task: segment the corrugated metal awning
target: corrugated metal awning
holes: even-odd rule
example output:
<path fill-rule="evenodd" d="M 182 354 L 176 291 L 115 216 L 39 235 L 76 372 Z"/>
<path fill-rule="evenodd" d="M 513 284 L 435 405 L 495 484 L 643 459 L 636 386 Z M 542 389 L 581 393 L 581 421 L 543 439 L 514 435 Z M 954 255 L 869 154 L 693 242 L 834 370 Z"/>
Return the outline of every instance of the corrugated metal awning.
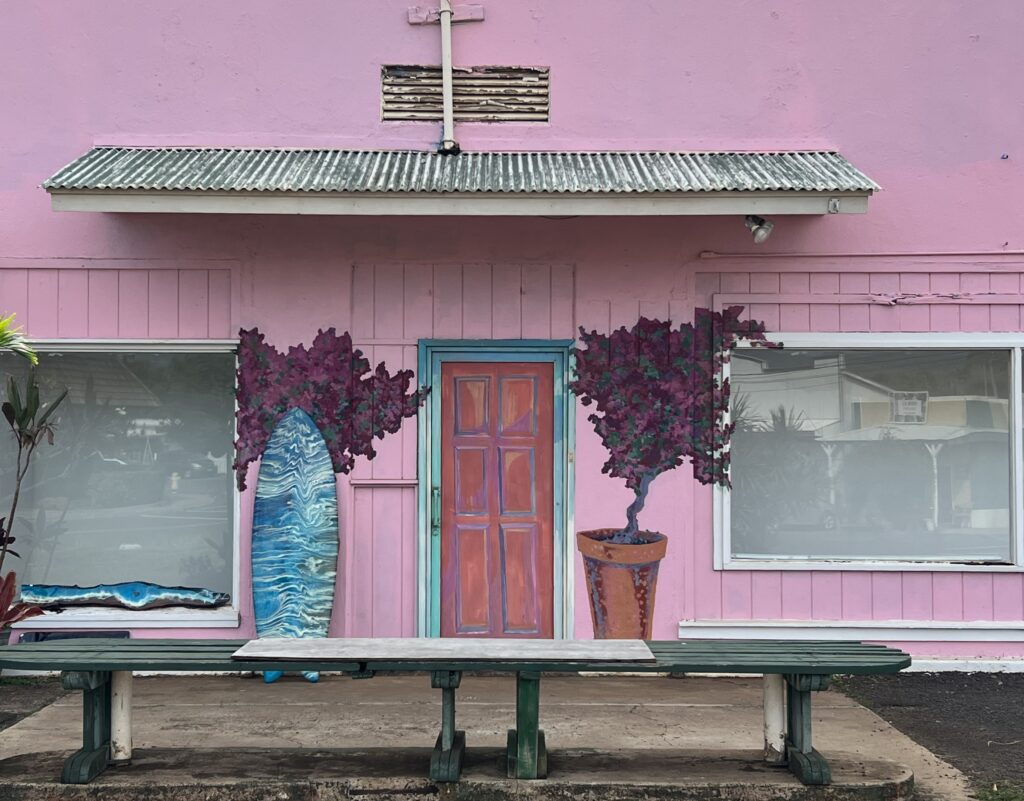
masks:
<path fill-rule="evenodd" d="M 738 152 L 504 152 L 445 154 L 416 151 L 361 151 L 318 149 L 131 148 L 96 147 L 66 166 L 42 185 L 53 197 L 54 207 L 72 210 L 137 211 L 200 211 L 236 213 L 445 214 L 664 214 L 860 212 L 866 210 L 866 198 L 880 187 L 836 152 L 805 151 L 762 153 Z"/>

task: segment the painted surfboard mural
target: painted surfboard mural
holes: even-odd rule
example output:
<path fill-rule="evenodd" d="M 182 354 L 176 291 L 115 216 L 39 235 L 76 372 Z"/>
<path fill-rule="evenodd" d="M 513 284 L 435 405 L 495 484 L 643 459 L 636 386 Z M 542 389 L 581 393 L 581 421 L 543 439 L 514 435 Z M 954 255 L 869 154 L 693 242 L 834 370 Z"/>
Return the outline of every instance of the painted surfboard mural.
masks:
<path fill-rule="evenodd" d="M 252 580 L 256 630 L 259 637 L 311 638 L 327 636 L 334 596 L 339 543 L 337 489 L 330 456 L 322 435 L 309 415 L 299 409 L 292 409 L 277 424 L 264 451 L 259 472 L 255 498 L 252 539 Z M 266 671 L 263 679 L 269 683 L 282 676 L 280 671 Z M 318 673 L 308 671 L 305 675 L 309 681 L 318 681 Z"/>

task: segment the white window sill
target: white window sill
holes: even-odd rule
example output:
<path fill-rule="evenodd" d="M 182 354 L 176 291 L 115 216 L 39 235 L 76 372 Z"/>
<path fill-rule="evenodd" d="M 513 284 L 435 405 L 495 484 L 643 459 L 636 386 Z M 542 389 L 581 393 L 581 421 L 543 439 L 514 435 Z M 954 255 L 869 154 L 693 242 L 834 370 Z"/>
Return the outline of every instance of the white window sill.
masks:
<path fill-rule="evenodd" d="M 886 571 L 909 572 L 954 572 L 1017 573 L 1024 572 L 1024 565 L 1004 563 L 970 562 L 859 560 L 806 560 L 793 558 L 759 559 L 734 558 L 721 563 L 716 563 L 715 570 L 758 571 L 866 571 L 882 572 Z"/>
<path fill-rule="evenodd" d="M 85 629 L 100 630 L 147 628 L 236 628 L 240 625 L 238 610 L 227 607 L 212 609 L 198 609 L 175 607 L 138 611 L 134 611 L 118 608 L 94 607 L 70 608 L 60 613 L 50 612 L 15 623 L 12 629 L 26 631 L 45 631 Z"/>
<path fill-rule="evenodd" d="M 790 640 L 900 642 L 1024 642 L 1024 621 L 943 621 L 895 620 L 710 620 L 681 620 L 678 625 L 678 635 L 680 639 L 770 640 Z"/>

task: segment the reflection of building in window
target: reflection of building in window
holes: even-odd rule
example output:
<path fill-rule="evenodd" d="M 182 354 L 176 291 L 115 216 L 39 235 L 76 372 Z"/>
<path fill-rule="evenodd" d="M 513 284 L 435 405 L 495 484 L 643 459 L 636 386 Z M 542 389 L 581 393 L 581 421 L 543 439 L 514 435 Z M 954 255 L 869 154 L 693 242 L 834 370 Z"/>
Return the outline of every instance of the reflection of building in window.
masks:
<path fill-rule="evenodd" d="M 731 537 L 735 554 L 817 558 L 951 559 L 997 561 L 1009 559 L 1010 517 L 1009 355 L 1004 351 L 830 351 L 809 350 L 738 355 L 731 370 L 737 428 L 732 447 Z"/>

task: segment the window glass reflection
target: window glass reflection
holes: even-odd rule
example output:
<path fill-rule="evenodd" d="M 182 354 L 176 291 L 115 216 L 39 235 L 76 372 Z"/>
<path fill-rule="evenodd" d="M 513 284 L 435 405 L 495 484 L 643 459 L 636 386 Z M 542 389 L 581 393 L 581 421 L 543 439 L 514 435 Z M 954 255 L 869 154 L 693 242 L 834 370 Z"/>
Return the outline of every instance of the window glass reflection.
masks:
<path fill-rule="evenodd" d="M 20 583 L 88 585 L 138 580 L 171 586 L 195 586 L 230 593 L 232 584 L 233 512 L 232 459 L 234 396 L 234 356 L 229 353 L 65 353 L 41 353 L 37 376 L 44 402 L 67 387 L 70 395 L 58 411 L 54 446 L 40 445 L 23 488 L 13 532 L 21 559 L 10 559 L 9 566 L 18 573 Z M 0 433 L 0 490 L 3 494 L 0 514 L 6 514 L 13 486 L 15 445 L 6 425 Z M 3 373 L 22 380 L 28 369 L 23 360 L 4 354 L 0 359 Z"/>
<path fill-rule="evenodd" d="M 1009 561 L 1011 540 L 1010 359 L 1009 350 L 785 350 L 736 353 L 731 366 L 732 412 L 736 428 L 732 441 L 731 539 L 734 557 L 755 557 L 985 561 Z"/>

